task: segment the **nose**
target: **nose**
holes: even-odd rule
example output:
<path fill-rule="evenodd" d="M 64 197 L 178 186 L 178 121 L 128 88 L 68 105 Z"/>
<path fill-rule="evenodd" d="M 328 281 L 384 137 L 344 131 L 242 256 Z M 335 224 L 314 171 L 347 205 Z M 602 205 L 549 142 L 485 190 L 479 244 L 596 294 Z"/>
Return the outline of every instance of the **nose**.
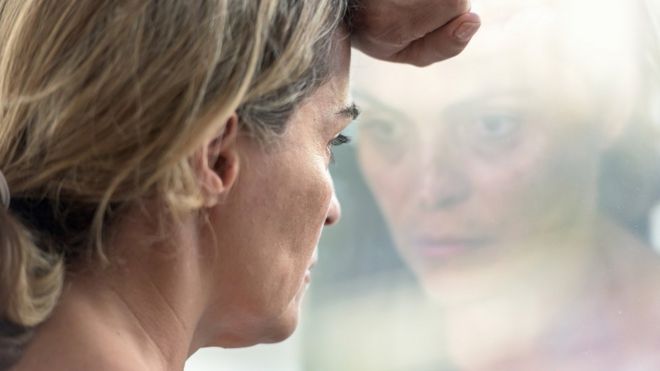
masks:
<path fill-rule="evenodd" d="M 425 210 L 429 211 L 450 208 L 460 204 L 468 199 L 471 193 L 471 185 L 461 160 L 448 153 L 450 151 L 439 151 L 429 163 L 421 177 L 421 188 L 419 193 L 420 207 Z"/>
<path fill-rule="evenodd" d="M 341 207 L 338 199 L 335 192 L 333 190 L 332 198 L 328 210 L 326 217 L 325 224 L 326 226 L 330 226 L 336 224 L 339 220 L 341 216 Z"/>
<path fill-rule="evenodd" d="M 450 174 L 440 179 L 435 179 L 427 181 L 420 193 L 420 202 L 422 208 L 429 211 L 433 210 L 449 208 L 458 205 L 467 199 L 469 194 L 468 188 L 461 184 L 461 181 L 452 177 Z"/>

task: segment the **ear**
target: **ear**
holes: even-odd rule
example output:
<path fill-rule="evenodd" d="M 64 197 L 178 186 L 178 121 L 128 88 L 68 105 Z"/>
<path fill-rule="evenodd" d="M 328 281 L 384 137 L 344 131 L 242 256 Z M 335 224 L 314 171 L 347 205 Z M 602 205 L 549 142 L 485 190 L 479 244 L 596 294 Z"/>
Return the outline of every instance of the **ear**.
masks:
<path fill-rule="evenodd" d="M 239 169 L 239 158 L 237 150 L 238 124 L 238 118 L 235 112 L 231 117 L 228 118 L 220 132 L 205 143 L 194 155 L 193 162 L 204 198 L 204 207 L 212 207 L 221 202 L 236 181 Z"/>

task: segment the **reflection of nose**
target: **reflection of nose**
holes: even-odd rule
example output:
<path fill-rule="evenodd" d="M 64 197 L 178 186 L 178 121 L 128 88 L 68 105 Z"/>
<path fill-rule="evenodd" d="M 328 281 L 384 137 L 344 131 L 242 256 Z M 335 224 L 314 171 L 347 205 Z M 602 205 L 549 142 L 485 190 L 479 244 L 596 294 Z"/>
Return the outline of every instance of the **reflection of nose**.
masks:
<path fill-rule="evenodd" d="M 469 182 L 464 172 L 460 170 L 460 161 L 453 161 L 449 159 L 441 160 L 436 159 L 422 176 L 422 184 L 419 195 L 420 205 L 424 210 L 433 210 L 437 209 L 450 208 L 463 202 L 469 198 L 471 192 Z"/>
<path fill-rule="evenodd" d="M 334 191 L 332 197 L 329 207 L 328 211 L 326 216 L 325 225 L 328 226 L 332 225 L 338 222 L 341 216 L 341 209 L 340 204 L 337 197 Z"/>

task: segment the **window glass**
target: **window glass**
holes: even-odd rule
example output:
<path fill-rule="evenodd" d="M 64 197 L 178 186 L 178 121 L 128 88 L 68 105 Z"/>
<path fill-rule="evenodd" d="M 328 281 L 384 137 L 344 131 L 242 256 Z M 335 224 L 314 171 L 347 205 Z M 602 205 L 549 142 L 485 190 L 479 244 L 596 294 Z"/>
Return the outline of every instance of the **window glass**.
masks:
<path fill-rule="evenodd" d="M 346 132 L 354 141 L 337 149 L 333 174 L 343 213 L 340 225 L 326 229 L 320 247 L 320 255 L 298 333 L 285 343 L 238 351 L 205 350 L 189 362 L 187 370 L 229 369 L 233 370 L 342 371 L 535 370 L 539 368 L 557 370 L 660 370 L 660 261 L 656 249 L 660 243 L 660 170 L 658 133 L 660 121 L 660 33 L 657 0 L 473 0 L 474 9 L 482 16 L 483 26 L 466 50 L 456 58 L 424 68 L 376 61 L 354 52 L 351 87 L 362 116 Z"/>

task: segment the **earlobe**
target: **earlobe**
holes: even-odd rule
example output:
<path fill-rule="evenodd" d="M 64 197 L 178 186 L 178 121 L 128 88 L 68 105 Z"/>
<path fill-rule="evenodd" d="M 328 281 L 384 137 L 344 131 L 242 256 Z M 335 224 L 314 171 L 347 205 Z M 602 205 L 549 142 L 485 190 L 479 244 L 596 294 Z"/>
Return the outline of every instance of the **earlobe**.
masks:
<path fill-rule="evenodd" d="M 204 207 L 211 207 L 220 202 L 233 186 L 237 178 L 239 169 L 239 157 L 237 152 L 238 124 L 238 118 L 235 113 L 227 119 L 222 129 L 216 136 L 205 142 L 202 148 L 196 152 L 193 160 L 204 198 Z"/>

